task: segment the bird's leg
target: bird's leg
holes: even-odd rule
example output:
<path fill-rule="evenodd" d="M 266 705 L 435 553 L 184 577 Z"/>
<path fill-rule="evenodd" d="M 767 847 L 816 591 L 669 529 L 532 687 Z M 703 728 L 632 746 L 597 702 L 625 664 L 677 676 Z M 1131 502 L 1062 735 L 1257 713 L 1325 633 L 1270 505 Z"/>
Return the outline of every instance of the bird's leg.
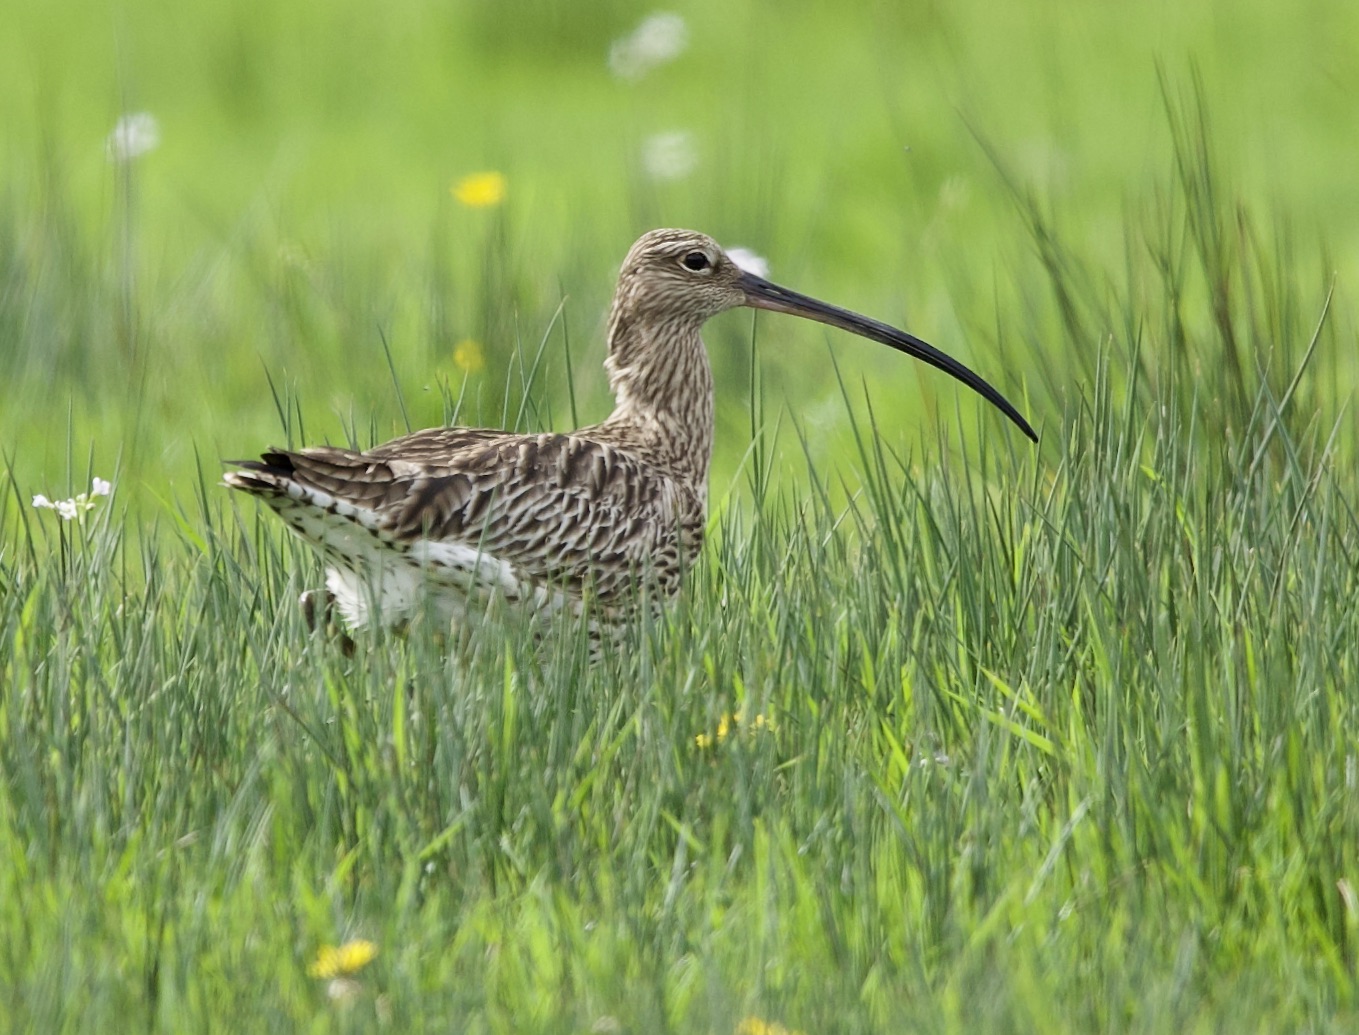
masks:
<path fill-rule="evenodd" d="M 317 626 L 318 599 L 323 616 L 328 616 L 335 600 L 334 596 L 329 590 L 306 590 L 299 597 L 299 605 L 309 631 L 314 632 Z"/>
<path fill-rule="evenodd" d="M 328 590 L 309 590 L 302 593 L 299 598 L 299 605 L 309 630 L 314 632 L 319 622 L 323 623 L 327 632 L 337 635 L 342 654 L 346 657 L 352 657 L 355 651 L 355 641 L 333 621 L 333 616 L 336 599 L 334 594 Z"/>

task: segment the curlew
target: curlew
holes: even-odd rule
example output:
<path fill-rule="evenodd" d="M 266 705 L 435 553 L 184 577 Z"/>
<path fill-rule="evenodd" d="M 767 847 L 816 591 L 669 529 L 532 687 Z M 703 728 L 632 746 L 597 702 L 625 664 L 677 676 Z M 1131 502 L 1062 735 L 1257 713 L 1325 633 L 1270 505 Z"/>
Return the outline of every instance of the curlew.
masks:
<path fill-rule="evenodd" d="M 714 430 L 714 385 L 700 329 L 714 314 L 743 305 L 811 319 L 890 346 L 951 374 L 991 402 L 1035 442 L 1035 432 L 1009 401 L 979 375 L 925 342 L 888 325 L 786 289 L 740 268 L 710 237 L 688 230 L 660 229 L 646 233 L 631 247 L 622 266 L 607 325 L 607 371 L 616 406 L 604 422 L 565 434 L 523 434 L 457 427 L 422 430 L 365 451 L 326 446 L 265 452 L 258 460 L 234 462 L 225 484 L 260 498 L 326 559 L 328 597 L 352 629 L 377 623 L 400 624 L 427 603 L 450 622 L 484 610 L 497 595 L 544 612 L 587 612 L 593 641 L 601 631 L 624 627 L 644 597 L 660 602 L 676 594 L 685 567 L 701 547 L 706 520 L 708 471 Z M 303 606 L 311 621 L 316 597 L 304 593 Z"/>

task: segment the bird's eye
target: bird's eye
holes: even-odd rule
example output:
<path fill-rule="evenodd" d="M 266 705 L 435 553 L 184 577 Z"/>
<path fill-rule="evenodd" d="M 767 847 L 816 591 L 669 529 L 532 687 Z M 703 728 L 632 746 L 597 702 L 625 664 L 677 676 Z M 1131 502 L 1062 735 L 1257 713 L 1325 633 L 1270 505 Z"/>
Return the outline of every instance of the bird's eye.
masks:
<path fill-rule="evenodd" d="M 688 253 L 683 257 L 682 264 L 688 269 L 696 272 L 708 269 L 711 265 L 709 257 L 701 251 L 693 251 Z"/>

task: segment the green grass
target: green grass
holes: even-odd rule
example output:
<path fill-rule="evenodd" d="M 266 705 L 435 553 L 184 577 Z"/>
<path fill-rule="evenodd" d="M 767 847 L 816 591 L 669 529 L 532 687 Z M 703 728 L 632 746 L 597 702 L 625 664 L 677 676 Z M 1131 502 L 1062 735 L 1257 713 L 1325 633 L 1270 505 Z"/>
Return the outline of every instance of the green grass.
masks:
<path fill-rule="evenodd" d="M 641 17 L 620 3 L 573 16 L 537 3 L 514 32 L 490 5 L 408 6 L 383 20 L 344 5 L 312 26 L 291 8 L 210 6 L 192 33 L 148 3 L 90 27 L 74 2 L 24 11 L 25 60 L 1 62 L 15 138 L 0 199 L 0 451 L 0 1027 L 9 1030 L 624 1032 L 733 1032 L 751 1016 L 801 1032 L 1353 1030 L 1359 941 L 1358 428 L 1348 407 L 1355 365 L 1356 214 L 1334 88 L 1356 73 L 1334 63 L 1348 7 L 1296 24 L 1263 7 L 1215 29 L 1195 7 L 1157 10 L 1160 38 L 1134 15 L 1065 15 L 1054 6 L 993 26 L 987 8 L 884 7 L 857 17 L 801 6 L 781 22 L 759 3 L 735 9 L 746 34 L 725 32 L 718 5 L 692 8 L 692 52 L 633 89 L 601 73 L 607 42 Z M 217 460 L 280 440 L 368 440 L 446 418 L 557 428 L 604 412 L 598 329 L 612 267 L 635 232 L 654 223 L 693 223 L 770 254 L 778 280 L 904 323 L 979 367 L 1042 427 L 1038 449 L 940 378 L 874 348 L 767 318 L 716 320 L 709 335 L 723 398 L 710 544 L 675 607 L 594 668 L 568 622 L 535 651 L 515 614 L 482 626 L 455 657 L 427 622 L 403 637 L 368 635 L 352 660 L 306 629 L 294 602 L 321 569 L 270 517 L 219 489 Z M 69 91 L 91 81 L 161 115 L 166 142 L 125 174 L 105 168 L 100 147 L 112 115 Z M 631 164 L 642 135 L 691 119 L 704 147 L 699 181 L 655 186 Z M 306 972 L 319 947 L 358 937 L 380 948 L 345 1004 Z M 489 165 L 510 175 L 508 206 L 471 214 L 447 199 L 447 179 Z M 114 478 L 115 494 L 75 522 L 28 503 L 86 490 L 92 474 Z M 463 384 L 450 353 L 464 335 L 485 340 L 490 368 Z M 892 61 L 913 53 L 934 75 L 898 76 Z M 731 106 L 711 113 L 712 79 L 730 83 Z M 294 60 L 289 40 L 308 30 L 316 57 Z M 902 125 L 921 164 L 899 168 Z"/>

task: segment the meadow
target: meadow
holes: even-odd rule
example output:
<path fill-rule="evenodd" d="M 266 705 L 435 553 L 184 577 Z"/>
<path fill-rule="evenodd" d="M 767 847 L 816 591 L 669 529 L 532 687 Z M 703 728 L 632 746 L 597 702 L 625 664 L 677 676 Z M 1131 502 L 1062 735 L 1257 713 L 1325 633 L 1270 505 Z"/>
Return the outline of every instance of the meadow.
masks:
<path fill-rule="evenodd" d="M 1353 1031 L 1359 958 L 1359 429 L 1350 388 L 1359 374 L 1359 139 L 1353 131 L 1359 8 L 1347 4 L 985 4 L 686 2 L 659 44 L 634 35 L 652 9 L 622 2 L 262 3 L 57 0 L 8 12 L 0 55 L 0 1030 L 861 1033 Z M 614 273 L 632 239 L 655 225 L 691 226 L 766 257 L 775 281 L 903 326 L 975 367 L 1019 405 L 1041 433 L 1036 447 L 954 382 L 875 345 L 768 314 L 728 313 L 706 329 L 720 396 L 708 547 L 675 605 L 596 666 L 568 620 L 535 647 L 515 613 L 480 625 L 457 651 L 431 622 L 361 637 L 352 659 L 302 621 L 296 596 L 322 579 L 320 563 L 272 518 L 219 486 L 221 462 L 278 443 L 368 443 L 444 421 L 560 431 L 608 413 L 601 333 Z"/>

